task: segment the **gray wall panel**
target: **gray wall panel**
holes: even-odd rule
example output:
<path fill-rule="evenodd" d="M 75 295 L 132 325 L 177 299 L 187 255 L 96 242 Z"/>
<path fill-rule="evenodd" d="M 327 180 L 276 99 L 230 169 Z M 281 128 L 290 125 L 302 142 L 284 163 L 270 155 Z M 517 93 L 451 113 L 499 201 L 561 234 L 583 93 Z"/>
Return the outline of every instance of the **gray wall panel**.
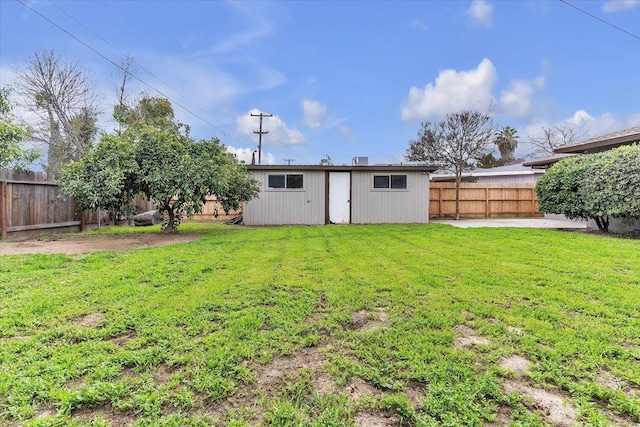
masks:
<path fill-rule="evenodd" d="M 353 171 L 352 176 L 352 223 L 362 224 L 391 223 L 428 223 L 429 217 L 429 175 L 422 172 L 394 172 L 394 174 L 407 174 L 407 190 L 381 190 L 373 189 L 373 176 L 387 174 L 389 172 L 361 172 Z"/>
<path fill-rule="evenodd" d="M 285 171 L 252 171 L 253 176 L 261 182 L 261 192 L 257 198 L 244 204 L 243 217 L 245 225 L 282 225 L 305 224 L 309 225 L 324 224 L 325 220 L 325 171 L 300 171 L 289 170 Z M 304 175 L 304 188 L 300 190 L 273 190 L 267 188 L 267 174 L 301 173 Z"/>

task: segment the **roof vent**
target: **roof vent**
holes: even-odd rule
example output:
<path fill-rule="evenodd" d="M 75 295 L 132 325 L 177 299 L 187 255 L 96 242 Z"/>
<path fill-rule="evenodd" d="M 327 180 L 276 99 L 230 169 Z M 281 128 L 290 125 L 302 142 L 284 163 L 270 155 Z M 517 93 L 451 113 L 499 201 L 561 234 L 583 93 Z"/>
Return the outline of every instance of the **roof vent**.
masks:
<path fill-rule="evenodd" d="M 368 164 L 368 157 L 354 157 L 352 160 L 352 165 L 355 166 L 367 166 Z"/>

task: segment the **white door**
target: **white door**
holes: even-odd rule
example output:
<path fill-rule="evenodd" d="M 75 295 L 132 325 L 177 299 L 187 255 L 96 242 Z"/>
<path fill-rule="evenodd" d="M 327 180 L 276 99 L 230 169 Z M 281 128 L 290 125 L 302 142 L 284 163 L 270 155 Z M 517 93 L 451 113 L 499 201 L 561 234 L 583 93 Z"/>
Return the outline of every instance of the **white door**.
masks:
<path fill-rule="evenodd" d="M 350 224 L 350 197 L 351 191 L 350 172 L 329 172 L 329 217 L 330 223 L 339 224 Z"/>

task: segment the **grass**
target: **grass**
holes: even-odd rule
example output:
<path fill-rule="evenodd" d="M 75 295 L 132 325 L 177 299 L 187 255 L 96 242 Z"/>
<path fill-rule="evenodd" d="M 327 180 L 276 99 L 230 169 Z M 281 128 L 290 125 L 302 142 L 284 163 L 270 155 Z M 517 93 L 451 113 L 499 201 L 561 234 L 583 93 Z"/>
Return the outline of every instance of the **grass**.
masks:
<path fill-rule="evenodd" d="M 81 256 L 29 255 L 0 257 L 0 426 L 116 425 L 163 426 L 193 425 L 338 426 L 363 425 L 363 416 L 377 417 L 401 426 L 483 426 L 505 417 L 515 426 L 544 426 L 548 421 L 543 408 L 521 393 L 506 391 L 504 381 L 517 381 L 558 394 L 572 404 L 582 425 L 603 426 L 640 421 L 640 241 L 543 230 L 507 229 L 458 229 L 440 225 L 249 228 L 185 224 L 183 231 L 203 234 L 197 242 L 150 249 L 92 253 Z M 517 354 L 531 361 L 531 369 L 520 376 L 500 367 L 500 360 Z M 465 325 L 489 343 L 460 347 L 460 325 Z M 110 227 L 97 232 L 111 234 L 141 232 L 129 227 Z"/>

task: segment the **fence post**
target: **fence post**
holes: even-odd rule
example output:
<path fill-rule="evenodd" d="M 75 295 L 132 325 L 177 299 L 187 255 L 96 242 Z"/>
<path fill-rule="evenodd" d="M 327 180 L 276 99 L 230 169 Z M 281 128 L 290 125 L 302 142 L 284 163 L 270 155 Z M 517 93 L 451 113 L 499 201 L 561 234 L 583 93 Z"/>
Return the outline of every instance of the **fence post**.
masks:
<path fill-rule="evenodd" d="M 0 240 L 6 240 L 8 232 L 7 227 L 8 229 L 8 221 L 7 204 L 6 200 L 7 196 L 7 182 L 3 181 L 0 184 L 0 221 L 1 235 Z"/>
<path fill-rule="evenodd" d="M 489 187 L 485 187 L 485 217 L 487 217 L 488 218 L 490 213 L 489 204 Z"/>
<path fill-rule="evenodd" d="M 438 203 L 438 217 L 442 217 L 442 196 L 443 188 L 438 188 L 438 198 L 439 196 Z"/>

